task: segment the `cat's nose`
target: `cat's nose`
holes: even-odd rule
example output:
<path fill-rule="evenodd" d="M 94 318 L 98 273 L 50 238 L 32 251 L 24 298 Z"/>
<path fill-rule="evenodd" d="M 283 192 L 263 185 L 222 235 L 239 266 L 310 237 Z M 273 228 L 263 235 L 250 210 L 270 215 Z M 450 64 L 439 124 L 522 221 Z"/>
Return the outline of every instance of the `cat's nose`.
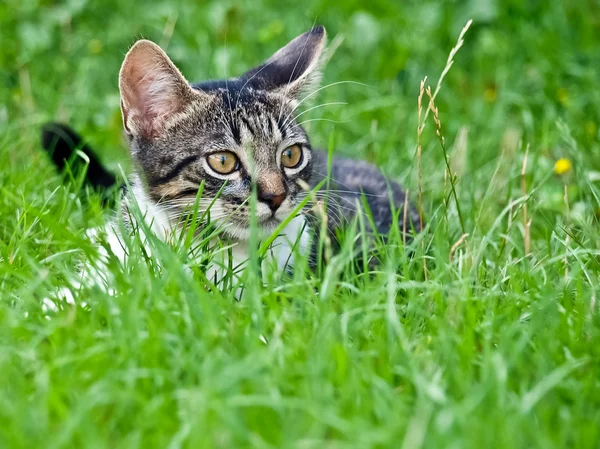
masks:
<path fill-rule="evenodd" d="M 267 204 L 272 212 L 275 212 L 282 204 L 286 197 L 285 193 L 276 194 L 265 192 L 260 192 L 259 190 L 258 199 Z"/>

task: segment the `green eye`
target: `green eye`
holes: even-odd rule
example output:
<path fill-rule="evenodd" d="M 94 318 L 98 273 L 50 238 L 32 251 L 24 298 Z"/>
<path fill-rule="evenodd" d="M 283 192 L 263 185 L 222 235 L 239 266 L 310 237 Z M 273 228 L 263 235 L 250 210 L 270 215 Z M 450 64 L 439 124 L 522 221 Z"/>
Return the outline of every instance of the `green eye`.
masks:
<path fill-rule="evenodd" d="M 282 153 L 281 158 L 281 162 L 284 167 L 289 168 L 294 168 L 298 166 L 302 160 L 302 150 L 299 145 L 295 144 L 285 149 Z"/>
<path fill-rule="evenodd" d="M 223 174 L 229 174 L 239 169 L 239 162 L 237 157 L 233 153 L 226 151 L 211 154 L 207 157 L 207 161 L 209 165 L 212 169 L 218 173 Z"/>

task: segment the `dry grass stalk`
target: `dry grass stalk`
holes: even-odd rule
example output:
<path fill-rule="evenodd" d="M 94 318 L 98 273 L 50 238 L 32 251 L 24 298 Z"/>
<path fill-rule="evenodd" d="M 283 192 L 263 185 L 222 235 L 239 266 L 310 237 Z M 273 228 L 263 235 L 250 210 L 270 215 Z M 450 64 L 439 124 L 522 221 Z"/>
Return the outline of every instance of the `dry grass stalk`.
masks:
<path fill-rule="evenodd" d="M 422 173 L 421 162 L 422 152 L 421 137 L 425 124 L 425 120 L 421 120 L 423 111 L 422 102 L 425 90 L 425 85 L 427 78 L 426 76 L 421 82 L 418 99 L 417 149 L 417 160 L 418 182 L 418 205 L 420 230 L 423 230 L 423 214 L 422 191 Z M 423 261 L 424 276 L 427 281 L 427 275 L 426 260 L 424 256 Z M 423 239 L 421 243 L 422 244 L 423 254 L 425 253 L 425 243 Z"/>
<path fill-rule="evenodd" d="M 454 243 L 454 244 L 451 248 L 449 258 L 451 263 L 453 261 L 454 257 L 454 255 L 459 246 L 464 242 L 469 235 L 470 234 L 466 233 L 461 236 L 458 241 Z"/>
<path fill-rule="evenodd" d="M 427 76 L 421 81 L 418 99 L 418 116 L 417 139 L 417 158 L 418 180 L 418 202 L 420 229 L 423 229 L 423 212 L 422 189 L 422 177 L 421 160 L 422 154 L 421 137 L 425 123 L 432 107 L 427 108 L 423 116 L 422 103 Z M 431 94 L 431 88 L 427 88 L 431 106 L 435 98 L 440 91 L 443 80 L 449 71 L 454 62 L 454 58 L 464 43 L 464 37 L 472 23 L 470 19 L 460 32 L 456 45 L 450 51 L 445 67 L 438 80 L 435 91 Z M 437 133 L 446 154 L 441 133 L 441 125 L 439 121 L 439 115 L 436 108 L 433 115 L 436 116 Z M 455 192 L 453 179 L 451 177 L 452 188 L 456 200 L 459 217 L 464 235 L 464 225 Z M 423 261 L 424 267 L 424 276 L 427 281 L 426 261 L 424 257 Z M 422 246 L 424 251 L 424 241 L 422 241 Z M 448 161 L 446 156 L 446 163 L 448 168 Z"/>
<path fill-rule="evenodd" d="M 434 105 L 434 97 L 431 91 L 430 85 L 426 88 L 426 92 L 429 98 L 428 110 L 433 113 L 434 121 L 436 125 L 436 134 L 443 142 L 443 137 L 441 133 L 441 122 L 439 118 L 439 112 L 438 108 Z"/>
<path fill-rule="evenodd" d="M 473 21 L 469 19 L 461 31 L 458 38 L 457 43 L 451 50 L 448 57 L 445 67 L 441 74 L 436 86 L 436 88 L 432 96 L 433 99 L 435 99 L 440 91 L 443 80 L 449 71 L 452 66 L 454 62 L 454 58 L 464 43 L 464 38 Z M 425 115 L 424 122 L 427 118 L 430 110 L 427 110 Z"/>
<path fill-rule="evenodd" d="M 439 110 L 435 105 L 433 96 L 429 87 L 427 87 L 426 92 L 429 98 L 429 103 L 428 110 L 432 112 L 436 126 L 436 135 L 437 135 L 443 152 L 447 175 L 450 181 L 451 193 L 454 198 L 458 217 L 463 234 L 466 233 L 465 226 L 458 196 L 456 190 L 456 179 L 452 172 L 444 138 L 441 129 L 441 122 L 439 118 Z"/>
<path fill-rule="evenodd" d="M 422 107 L 422 102 L 425 90 L 425 84 L 427 80 L 427 76 L 421 81 L 418 99 L 418 116 L 417 139 L 417 160 L 418 182 L 418 199 L 419 219 L 420 229 L 423 229 L 423 218 L 422 195 L 422 171 L 421 164 L 422 152 L 421 137 L 425 124 L 425 120 L 421 121 L 423 108 Z"/>

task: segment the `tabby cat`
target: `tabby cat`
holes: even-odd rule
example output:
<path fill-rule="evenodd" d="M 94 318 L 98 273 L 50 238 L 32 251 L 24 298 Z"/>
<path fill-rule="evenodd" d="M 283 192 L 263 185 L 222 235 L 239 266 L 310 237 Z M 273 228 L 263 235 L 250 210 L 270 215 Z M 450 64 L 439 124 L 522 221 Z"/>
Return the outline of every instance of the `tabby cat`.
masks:
<path fill-rule="evenodd" d="M 395 222 L 409 231 L 419 231 L 418 213 L 408 204 L 409 217 L 404 221 L 405 194 L 399 184 L 384 177 L 378 169 L 364 162 L 334 157 L 329 168 L 327 153 L 313 149 L 307 134 L 297 120 L 299 107 L 317 91 L 326 39 L 325 28 L 318 26 L 292 40 L 261 65 L 236 78 L 189 84 L 162 49 L 148 39 L 136 42 L 125 57 L 119 76 L 123 125 L 136 170 L 129 182 L 120 207 L 126 230 L 132 228 L 130 208 L 134 201 L 152 232 L 165 240 L 181 226 L 182 220 L 197 203 L 203 213 L 210 207 L 210 218 L 222 231 L 221 238 L 232 245 L 232 251 L 226 252 L 208 268 L 207 277 L 218 284 L 228 266 L 243 266 L 248 257 L 248 242 L 250 235 L 251 210 L 255 210 L 259 239 L 267 238 L 294 210 L 306 194 L 324 200 L 325 210 L 321 217 L 309 206 L 292 217 L 276 238 L 269 253 L 276 261 L 281 270 L 293 267 L 295 254 L 307 255 L 314 261 L 318 228 L 325 219 L 331 235 L 364 211 L 365 200 L 372 216 L 371 230 L 385 236 Z M 91 185 L 102 188 L 115 184 L 117 179 L 101 166 L 90 148 L 82 145 L 81 138 L 67 127 L 51 123 L 43 129 L 43 146 L 52 153 L 55 163 L 61 167 L 77 148 L 88 155 L 87 178 Z M 111 230 L 109 240 L 111 251 L 124 258 L 119 232 Z M 255 190 L 256 196 L 255 209 L 250 208 L 250 198 Z M 318 186 L 323 187 L 317 194 L 308 192 Z M 196 198 L 201 187 L 203 198 Z M 400 217 L 394 221 L 396 210 Z"/>

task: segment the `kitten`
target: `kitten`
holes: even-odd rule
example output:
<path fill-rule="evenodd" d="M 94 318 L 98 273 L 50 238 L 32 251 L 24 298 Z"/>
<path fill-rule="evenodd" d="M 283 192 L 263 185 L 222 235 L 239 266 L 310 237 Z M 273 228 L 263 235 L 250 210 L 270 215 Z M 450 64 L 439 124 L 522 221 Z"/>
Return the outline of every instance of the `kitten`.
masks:
<path fill-rule="evenodd" d="M 136 42 L 125 57 L 119 76 L 123 124 L 136 170 L 121 204 L 122 218 L 131 230 L 131 204 L 138 204 L 149 230 L 164 240 L 181 227 L 182 220 L 196 204 L 198 191 L 202 187 L 202 197 L 199 201 L 200 213 L 209 208 L 211 222 L 222 230 L 222 239 L 232 245 L 232 252 L 221 252 L 221 260 L 213 260 L 206 276 L 218 284 L 229 266 L 243 267 L 248 258 L 251 215 L 250 198 L 255 186 L 257 197 L 255 212 L 259 239 L 268 238 L 294 211 L 310 189 L 326 184 L 328 189 L 312 194 L 326 205 L 324 217 L 308 208 L 292 217 L 272 244 L 270 254 L 282 271 L 293 266 L 295 254 L 314 256 L 320 220 L 325 219 L 332 236 L 342 226 L 364 213 L 361 197 L 368 205 L 377 234 L 389 234 L 396 210 L 400 215 L 398 222 L 402 227 L 406 197 L 399 184 L 384 177 L 378 169 L 364 162 L 334 157 L 329 169 L 327 154 L 313 149 L 307 134 L 296 119 L 297 111 L 306 98 L 314 93 L 320 79 L 322 56 L 326 40 L 325 28 L 319 26 L 297 37 L 259 66 L 237 78 L 189 84 L 162 49 L 146 39 Z M 60 166 L 81 144 L 80 136 L 65 127 L 53 124 L 44 129 L 43 147 L 54 152 L 54 161 Z M 91 185 L 104 187 L 115 182 L 113 177 L 100 166 L 88 146 L 81 149 L 90 157 L 87 180 Z M 121 259 L 125 258 L 117 232 L 111 231 L 110 247 Z M 407 230 L 419 231 L 419 218 L 410 204 Z"/>

